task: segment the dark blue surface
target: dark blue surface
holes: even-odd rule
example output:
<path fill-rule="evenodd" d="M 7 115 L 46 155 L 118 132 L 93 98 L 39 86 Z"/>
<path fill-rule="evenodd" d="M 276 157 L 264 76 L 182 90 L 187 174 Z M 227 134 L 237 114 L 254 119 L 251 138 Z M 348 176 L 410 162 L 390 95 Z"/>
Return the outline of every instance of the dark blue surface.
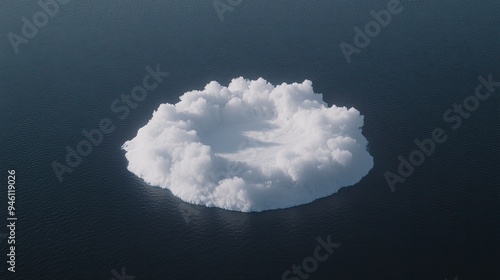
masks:
<path fill-rule="evenodd" d="M 220 21 L 211 1 L 73 1 L 61 6 L 58 14 L 15 54 L 7 38 L 9 32 L 20 33 L 23 17 L 30 17 L 41 8 L 35 2 L 7 0 L 0 4 L 0 124 L 0 180 L 7 180 L 7 169 L 15 169 L 17 174 L 17 273 L 6 272 L 6 242 L 0 243 L 2 265 L 0 279 L 113 279 L 112 270 L 121 271 L 122 267 L 137 280 L 174 279 L 281 279 L 282 273 L 312 254 L 317 244 L 316 238 L 329 236 L 342 245 L 310 275 L 310 279 L 472 279 L 500 279 L 500 180 L 498 175 L 500 154 L 500 88 L 487 100 L 455 131 L 441 118 L 444 112 L 474 92 L 480 75 L 500 80 L 500 5 L 498 1 L 407 1 L 403 9 L 348 65 L 338 45 L 342 42 L 353 43 L 354 26 L 363 26 L 371 20 L 370 11 L 386 8 L 387 1 L 244 1 Z M 258 213 L 240 213 L 184 204 L 167 190 L 147 186 L 126 170 L 127 163 L 120 145 L 135 136 L 161 102 L 175 103 L 183 92 L 200 88 L 213 79 L 224 85 L 239 75 L 252 79 L 262 77 L 274 84 L 312 80 L 315 91 L 323 94 L 327 103 L 357 108 L 365 117 L 364 132 L 376 165 L 361 182 L 310 204 L 288 209 Z M 448 135 L 447 141 L 437 146 L 435 153 L 392 193 L 382 175 L 387 170 L 396 172 L 399 154 L 406 156 L 415 148 L 414 139 L 428 138 L 435 127 L 442 127 Z M 51 166 L 52 161 L 64 161 L 66 145 L 74 147 L 83 137 L 81 130 L 96 128 L 103 117 L 112 119 L 117 128 L 59 184 Z M 145 66 L 158 64 L 171 75 L 124 120 L 110 110 L 111 102 L 141 83 Z M 0 219 L 7 217 L 6 186 L 0 209 Z"/>

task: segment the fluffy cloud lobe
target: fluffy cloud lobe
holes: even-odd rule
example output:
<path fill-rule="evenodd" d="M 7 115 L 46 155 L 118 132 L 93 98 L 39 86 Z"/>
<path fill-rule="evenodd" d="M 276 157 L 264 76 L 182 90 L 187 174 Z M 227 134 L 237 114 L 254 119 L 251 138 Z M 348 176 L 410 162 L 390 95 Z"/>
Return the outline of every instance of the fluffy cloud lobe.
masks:
<path fill-rule="evenodd" d="M 189 203 L 246 212 L 285 208 L 308 203 L 336 192 L 342 187 L 353 185 L 369 172 L 373 165 L 373 159 L 366 149 L 367 141 L 362 134 L 363 118 L 358 110 L 352 108 L 329 106 L 322 100 L 322 95 L 314 93 L 311 81 L 274 86 L 263 79 L 249 80 L 241 78 L 233 79 L 227 88 L 214 81 L 206 85 L 204 89 L 184 93 L 177 104 L 161 104 L 147 124 L 139 130 L 135 138 L 123 144 L 130 171 L 151 185 L 169 189 L 174 195 Z"/>

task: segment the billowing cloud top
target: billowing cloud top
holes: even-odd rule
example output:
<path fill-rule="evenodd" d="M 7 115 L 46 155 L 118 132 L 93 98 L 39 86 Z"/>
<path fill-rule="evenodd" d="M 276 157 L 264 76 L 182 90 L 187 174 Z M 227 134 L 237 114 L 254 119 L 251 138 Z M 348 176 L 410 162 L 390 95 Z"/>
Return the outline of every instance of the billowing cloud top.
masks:
<path fill-rule="evenodd" d="M 207 84 L 203 91 L 192 91 L 184 93 L 177 104 L 161 104 L 147 124 L 139 130 L 135 138 L 122 145 L 129 163 L 128 169 L 149 184 L 169 189 L 173 194 L 186 202 L 244 212 L 285 208 L 307 203 L 334 193 L 344 186 L 354 185 L 373 167 L 373 159 L 366 149 L 367 141 L 362 134 L 363 116 L 354 108 L 328 106 L 322 99 L 322 94 L 314 94 L 311 81 L 289 84 L 284 83 L 276 87 L 261 78 L 251 81 L 240 77 L 232 80 L 227 88 L 214 81 Z"/>

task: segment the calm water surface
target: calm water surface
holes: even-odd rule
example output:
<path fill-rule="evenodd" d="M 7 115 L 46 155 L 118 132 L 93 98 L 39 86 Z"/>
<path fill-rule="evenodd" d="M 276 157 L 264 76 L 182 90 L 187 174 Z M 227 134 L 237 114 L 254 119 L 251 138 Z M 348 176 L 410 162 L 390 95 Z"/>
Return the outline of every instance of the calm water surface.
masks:
<path fill-rule="evenodd" d="M 35 1 L 2 0 L 0 11 L 0 126 L 0 179 L 7 181 L 7 169 L 16 169 L 17 179 L 16 274 L 7 271 L 7 245 L 4 239 L 0 244 L 2 264 L 0 279 L 117 279 L 112 270 L 121 275 L 122 268 L 137 280 L 175 279 L 183 280 L 281 279 L 284 272 L 313 254 L 318 237 L 342 244 L 324 261 L 319 263 L 308 279 L 470 279 L 500 279 L 500 180 L 498 175 L 500 154 L 500 87 L 455 131 L 442 119 L 442 113 L 475 92 L 479 75 L 500 80 L 499 1 L 406 1 L 402 11 L 348 64 L 339 47 L 340 42 L 354 43 L 354 26 L 364 27 L 372 18 L 369 11 L 387 8 L 387 1 L 283 1 L 244 0 L 220 20 L 211 1 L 70 1 L 15 54 L 7 37 L 10 31 L 21 35 L 22 19 L 42 10 Z M 323 94 L 327 103 L 357 108 L 366 117 L 363 129 L 376 164 L 360 183 L 340 190 L 337 194 L 295 208 L 257 213 L 241 213 L 185 204 L 166 190 L 147 186 L 128 171 L 121 144 L 135 136 L 161 102 L 175 103 L 183 92 L 201 88 L 212 79 L 226 85 L 233 78 L 241 76 L 251 79 L 262 77 L 275 84 L 312 80 L 315 91 Z M 406 156 L 416 148 L 413 140 L 428 138 L 435 127 L 443 128 L 449 138 L 392 193 L 383 176 L 385 171 L 397 172 L 398 155 Z M 51 167 L 52 160 L 64 162 L 66 146 L 74 147 L 83 137 L 81 130 L 97 128 L 102 118 L 110 118 L 116 127 L 60 184 Z M 110 109 L 111 102 L 141 83 L 147 66 L 157 66 L 171 75 L 122 121 Z M 7 217 L 6 188 L 4 189 L 0 217 Z"/>

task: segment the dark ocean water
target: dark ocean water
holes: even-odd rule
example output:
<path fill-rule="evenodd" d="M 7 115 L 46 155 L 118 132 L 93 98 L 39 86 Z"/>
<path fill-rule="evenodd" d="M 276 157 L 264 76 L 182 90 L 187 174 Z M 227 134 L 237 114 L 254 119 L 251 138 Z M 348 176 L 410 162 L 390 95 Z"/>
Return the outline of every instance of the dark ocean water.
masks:
<path fill-rule="evenodd" d="M 1 279 L 54 280 L 123 279 L 122 269 L 137 280 L 183 280 L 282 279 L 282 273 L 314 254 L 318 237 L 342 244 L 306 278 L 312 279 L 500 279 L 500 87 L 454 131 L 442 118 L 444 112 L 474 93 L 479 76 L 500 80 L 500 1 L 409 1 L 371 43 L 347 63 L 338 45 L 344 41 L 353 45 L 354 26 L 364 27 L 372 18 L 369 11 L 387 8 L 387 1 L 283 1 L 244 0 L 220 20 L 211 1 L 73 1 L 61 6 L 57 14 L 15 54 L 7 36 L 11 32 L 21 35 L 22 17 L 30 18 L 41 9 L 35 1 L 4 0 L 0 4 L 0 142 L 0 178 L 2 182 L 0 218 L 7 218 L 7 169 L 16 169 L 16 273 L 7 272 L 7 243 L 0 241 Z M 365 117 L 364 131 L 375 166 L 361 182 L 313 203 L 287 209 L 257 213 L 241 213 L 185 204 L 166 190 L 150 187 L 126 170 L 127 163 L 120 145 L 135 136 L 161 102 L 175 103 L 183 92 L 200 88 L 213 79 L 225 85 L 239 75 L 251 79 L 262 77 L 274 84 L 312 80 L 315 91 L 323 94 L 327 103 L 357 108 Z M 385 171 L 397 172 L 398 155 L 406 156 L 416 148 L 413 140 L 428 138 L 435 127 L 442 127 L 449 138 L 392 193 L 383 176 Z M 52 161 L 64 162 L 67 146 L 75 147 L 84 137 L 81 130 L 97 128 L 102 118 L 110 118 L 116 128 L 60 183 L 51 168 Z M 147 66 L 157 66 L 171 75 L 122 121 L 110 108 L 111 102 L 141 83 Z M 4 225 L 0 234 L 8 232 Z"/>

